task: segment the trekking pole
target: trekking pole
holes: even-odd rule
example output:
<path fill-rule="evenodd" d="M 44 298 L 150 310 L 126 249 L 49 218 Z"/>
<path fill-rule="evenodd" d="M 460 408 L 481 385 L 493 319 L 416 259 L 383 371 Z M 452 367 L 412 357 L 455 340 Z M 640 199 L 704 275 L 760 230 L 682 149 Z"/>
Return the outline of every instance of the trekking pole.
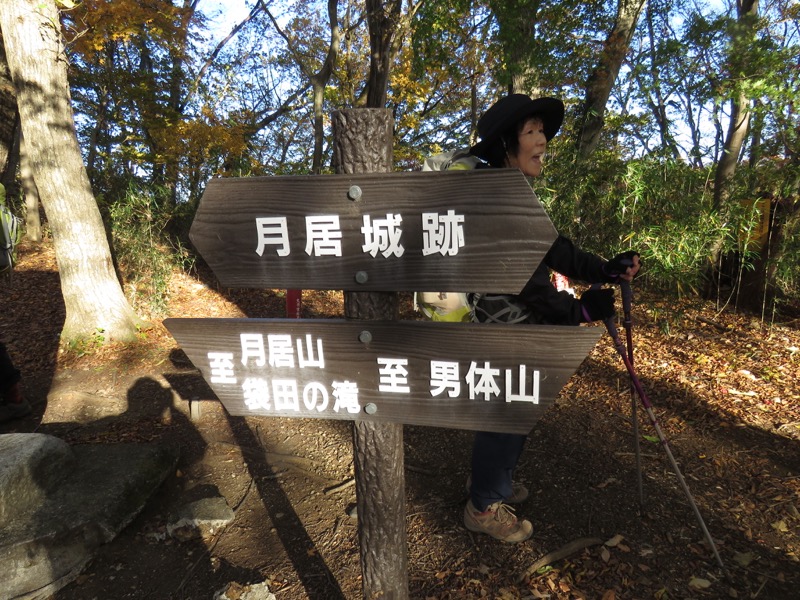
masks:
<path fill-rule="evenodd" d="M 636 395 L 636 391 L 632 379 L 629 388 L 630 386 L 631 418 L 632 422 L 634 441 L 635 460 L 637 476 L 637 484 L 640 514 L 643 510 L 644 505 L 643 488 L 643 479 L 642 470 Z M 633 293 L 629 282 L 623 280 L 619 283 L 622 297 L 623 313 L 623 322 L 626 333 L 627 349 L 627 355 L 632 368 L 634 364 L 632 329 L 632 299 Z"/>
<path fill-rule="evenodd" d="M 635 372 L 626 352 L 614 322 L 614 316 L 604 320 L 607 329 L 614 342 L 615 347 L 620 355 L 629 373 L 633 385 L 640 398 L 651 423 L 667 455 L 680 484 L 692 508 L 700 526 L 718 564 L 727 575 L 727 572 L 713 540 L 708 530 L 688 487 L 669 446 L 668 442 L 657 421 L 651 404 Z"/>

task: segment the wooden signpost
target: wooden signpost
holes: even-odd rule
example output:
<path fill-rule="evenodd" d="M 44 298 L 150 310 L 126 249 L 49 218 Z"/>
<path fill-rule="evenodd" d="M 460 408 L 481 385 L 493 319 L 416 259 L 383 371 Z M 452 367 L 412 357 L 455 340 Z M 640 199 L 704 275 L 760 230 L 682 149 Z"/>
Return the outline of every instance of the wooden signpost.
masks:
<path fill-rule="evenodd" d="M 484 170 L 468 172 L 420 172 L 215 179 L 209 182 L 191 228 L 190 239 L 224 287 L 327 289 L 359 291 L 457 291 L 518 293 L 556 238 L 556 231 L 522 174 L 516 170 Z"/>
<path fill-rule="evenodd" d="M 231 414 L 354 420 L 354 455 L 364 597 L 408 599 L 404 496 L 402 423 L 527 434 L 601 336 L 598 328 L 591 328 L 396 321 L 397 291 L 450 291 L 518 293 L 554 242 L 557 233 L 523 176 L 517 170 L 487 170 L 435 173 L 362 173 L 391 169 L 391 113 L 384 109 L 356 109 L 333 114 L 335 175 L 211 180 L 207 186 L 189 235 L 224 287 L 345 290 L 345 319 L 166 319 L 167 327 Z"/>
<path fill-rule="evenodd" d="M 190 232 L 191 239 L 223 285 L 284 288 L 403 291 L 520 291 L 556 237 L 554 228 L 525 179 L 518 170 L 487 170 L 470 172 L 368 174 L 211 180 Z M 509 327 L 505 325 L 402 322 L 355 322 L 343 320 L 252 320 L 167 319 L 166 325 L 232 415 L 321 418 L 388 422 L 527 434 L 598 340 L 598 330 L 573 327 Z M 351 395 L 350 401 L 337 400 L 337 395 Z"/>
<path fill-rule="evenodd" d="M 167 319 L 164 323 L 232 416 L 273 416 L 374 421 L 527 434 L 598 340 L 599 329 L 401 321 L 384 321 L 241 319 Z"/>

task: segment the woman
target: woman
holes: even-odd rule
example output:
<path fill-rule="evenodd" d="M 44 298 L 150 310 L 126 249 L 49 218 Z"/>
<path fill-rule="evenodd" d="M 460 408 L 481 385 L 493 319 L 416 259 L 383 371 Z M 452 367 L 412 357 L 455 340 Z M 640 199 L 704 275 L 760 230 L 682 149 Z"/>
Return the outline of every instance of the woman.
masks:
<path fill-rule="evenodd" d="M 550 283 L 550 269 L 569 277 L 591 283 L 614 283 L 622 279 L 630 282 L 637 273 L 640 265 L 638 252 L 624 252 L 609 261 L 576 248 L 568 238 L 559 236 L 519 295 L 511 296 L 486 296 L 478 300 L 475 313 L 480 321 L 512 320 L 518 322 L 564 325 L 572 325 L 604 319 L 614 315 L 613 289 L 591 289 L 577 299 L 567 292 L 560 292 Z M 512 479 L 526 439 L 525 435 L 477 431 L 473 448 L 472 473 L 468 484 L 470 496 L 464 511 L 465 526 L 472 531 L 488 534 L 497 539 L 513 543 L 527 540 L 533 532 L 531 521 L 517 519 L 506 503 L 522 502 L 528 497 L 528 490 Z M 480 140 L 469 152 L 495 168 L 516 168 L 529 177 L 541 176 L 547 144 L 557 133 L 563 121 L 565 107 L 561 101 L 553 98 L 532 99 L 524 94 L 512 94 L 496 102 L 479 120 L 477 126 Z"/>

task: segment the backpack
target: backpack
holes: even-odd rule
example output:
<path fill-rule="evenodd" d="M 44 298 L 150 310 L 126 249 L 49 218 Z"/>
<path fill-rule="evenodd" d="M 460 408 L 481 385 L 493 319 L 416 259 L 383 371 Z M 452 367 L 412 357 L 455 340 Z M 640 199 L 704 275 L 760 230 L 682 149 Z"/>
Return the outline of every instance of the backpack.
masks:
<path fill-rule="evenodd" d="M 469 322 L 473 320 L 473 307 L 467 294 L 462 292 L 414 292 L 414 306 L 416 310 L 420 310 L 427 318 L 434 321 L 455 322 Z M 422 167 L 422 171 L 472 170 L 481 162 L 479 158 L 470 154 L 468 149 L 461 149 L 442 153 L 426 158 Z"/>
<path fill-rule="evenodd" d="M 10 275 L 15 262 L 15 247 L 19 240 L 21 235 L 21 226 L 22 220 L 14 215 L 4 203 L 0 203 L 0 275 Z"/>
<path fill-rule="evenodd" d="M 456 322 L 469 322 L 473 320 L 473 309 L 468 294 L 461 292 L 414 292 L 414 306 L 416 310 L 420 310 L 427 318 L 433 321 Z"/>
<path fill-rule="evenodd" d="M 475 168 L 481 161 L 478 157 L 470 154 L 468 149 L 461 149 L 442 153 L 426 158 L 423 163 L 422 171 L 470 170 Z"/>

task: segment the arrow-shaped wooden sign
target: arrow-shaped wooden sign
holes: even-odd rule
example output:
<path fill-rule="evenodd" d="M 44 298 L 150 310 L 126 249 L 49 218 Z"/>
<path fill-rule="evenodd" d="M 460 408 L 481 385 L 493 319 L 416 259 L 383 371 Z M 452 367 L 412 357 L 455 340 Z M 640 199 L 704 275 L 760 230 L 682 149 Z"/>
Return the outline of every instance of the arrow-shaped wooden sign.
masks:
<path fill-rule="evenodd" d="M 231 414 L 239 416 L 271 416 L 379 421 L 489 431 L 528 433 L 596 343 L 602 333 L 601 328 L 389 321 L 234 319 L 168 319 L 163 322 Z"/>
<path fill-rule="evenodd" d="M 224 287 L 243 287 L 388 291 L 458 291 L 519 293 L 558 235 L 523 175 L 516 169 L 488 169 L 473 171 L 265 177 L 210 180 L 190 231 L 191 240 Z"/>

